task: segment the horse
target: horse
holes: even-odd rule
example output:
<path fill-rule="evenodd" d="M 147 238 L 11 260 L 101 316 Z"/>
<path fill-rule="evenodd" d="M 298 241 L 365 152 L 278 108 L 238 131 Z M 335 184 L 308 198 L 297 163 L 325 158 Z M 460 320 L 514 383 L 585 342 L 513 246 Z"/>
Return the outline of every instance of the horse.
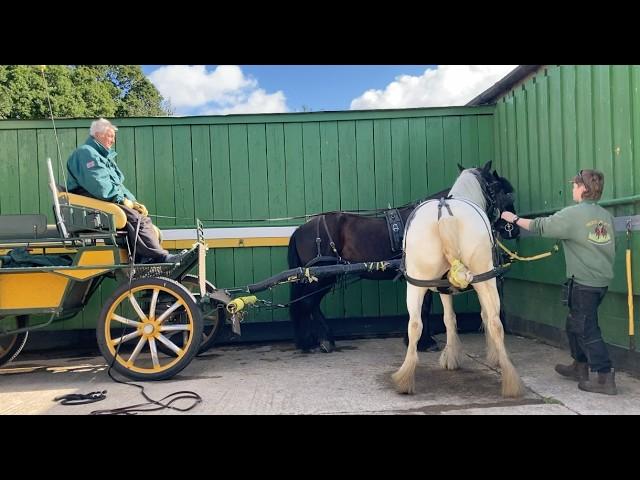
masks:
<path fill-rule="evenodd" d="M 296 229 L 290 239 L 288 250 L 288 262 L 289 268 L 352 263 L 383 261 L 401 257 L 401 242 L 394 246 L 385 217 L 337 211 L 323 213 L 312 216 L 307 222 Z M 336 348 L 333 334 L 320 308 L 321 299 L 327 294 L 337 281 L 337 276 L 323 278 L 313 283 L 291 283 L 291 302 L 289 310 L 294 329 L 295 346 L 305 352 L 319 350 L 328 354 Z M 437 349 L 437 342 L 430 336 L 428 318 L 432 300 L 430 294 L 424 301 L 423 316 L 426 325 L 425 332 L 417 347 L 422 351 Z M 420 200 L 397 208 L 396 220 L 401 219 L 393 225 L 405 225 L 408 218 L 418 204 L 424 200 Z M 398 273 L 394 270 L 371 272 L 359 275 L 360 278 L 379 280 L 393 279 Z M 423 199 L 438 198 L 448 194 L 449 188 Z M 380 212 L 374 210 L 374 215 Z"/>
<path fill-rule="evenodd" d="M 495 278 L 472 283 L 473 276 L 492 271 L 494 264 L 493 252 L 494 240 L 492 226 L 508 233 L 509 238 L 516 238 L 520 231 L 514 227 L 508 228 L 500 218 L 500 211 L 513 211 L 513 188 L 507 179 L 499 176 L 495 170 L 491 173 L 491 161 L 482 168 L 462 169 L 446 200 L 424 202 L 416 208 L 407 223 L 404 239 L 404 272 L 407 283 L 406 303 L 409 316 L 408 330 L 409 342 L 403 364 L 391 377 L 399 393 L 415 393 L 415 371 L 418 360 L 416 345 L 422 330 L 420 311 L 426 291 L 433 287 L 421 286 L 430 283 L 424 279 L 440 279 L 446 272 L 450 283 L 458 288 L 467 288 L 470 283 L 477 293 L 481 307 L 481 316 L 486 336 L 487 360 L 490 365 L 500 367 L 502 374 L 502 395 L 506 397 L 517 397 L 522 395 L 523 387 L 521 380 L 505 349 L 503 327 L 499 317 L 500 301 Z M 448 369 L 458 369 L 462 360 L 462 351 L 456 328 L 456 318 L 451 295 L 441 293 L 446 331 L 446 344 L 439 358 L 440 367 Z"/>

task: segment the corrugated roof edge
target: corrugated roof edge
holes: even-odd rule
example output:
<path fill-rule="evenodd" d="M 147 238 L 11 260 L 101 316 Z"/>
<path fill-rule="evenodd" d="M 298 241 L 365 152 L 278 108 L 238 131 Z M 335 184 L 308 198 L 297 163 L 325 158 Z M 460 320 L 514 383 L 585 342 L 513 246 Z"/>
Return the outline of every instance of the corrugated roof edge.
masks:
<path fill-rule="evenodd" d="M 465 106 L 474 106 L 494 104 L 500 96 L 506 93 L 523 80 L 545 67 L 545 65 L 520 65 L 513 70 L 508 74 L 489 88 L 468 102 Z"/>

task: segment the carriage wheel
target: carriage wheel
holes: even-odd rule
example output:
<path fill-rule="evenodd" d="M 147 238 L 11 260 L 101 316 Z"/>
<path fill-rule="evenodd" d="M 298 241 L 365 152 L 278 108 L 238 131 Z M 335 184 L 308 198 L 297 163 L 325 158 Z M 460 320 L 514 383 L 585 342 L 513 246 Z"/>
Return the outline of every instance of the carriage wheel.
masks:
<path fill-rule="evenodd" d="M 197 354 L 202 354 L 211 348 L 220 330 L 221 325 L 224 323 L 224 311 L 219 308 L 215 308 L 203 316 L 203 330 L 202 341 Z M 194 275 L 185 275 L 180 283 L 184 286 L 197 298 L 200 294 L 198 277 Z M 205 281 L 206 293 L 213 293 L 216 289 L 211 282 Z"/>
<path fill-rule="evenodd" d="M 174 376 L 189 364 L 199 349 L 202 332 L 202 314 L 194 298 L 188 290 L 177 282 L 166 278 L 141 278 L 121 285 L 107 301 L 100 314 L 97 326 L 98 346 L 109 365 L 125 376 L 140 380 L 162 380 Z M 182 332 L 180 345 L 176 345 L 167 335 L 177 332 Z M 170 356 L 158 348 L 159 343 L 171 351 Z"/>
<path fill-rule="evenodd" d="M 20 333 L 0 336 L 0 366 L 10 362 L 20 353 L 26 343 L 28 336 L 28 332 L 24 332 Z M 15 317 L 15 319 L 17 328 L 24 328 L 27 324 L 28 316 L 23 315 Z"/>

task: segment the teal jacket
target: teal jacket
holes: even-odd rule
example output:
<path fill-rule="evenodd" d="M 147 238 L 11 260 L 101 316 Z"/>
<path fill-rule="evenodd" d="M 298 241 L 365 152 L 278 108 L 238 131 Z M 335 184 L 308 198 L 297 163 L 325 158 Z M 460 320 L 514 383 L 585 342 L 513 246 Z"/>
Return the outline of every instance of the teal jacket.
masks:
<path fill-rule="evenodd" d="M 565 255 L 567 277 L 574 277 L 577 282 L 583 285 L 595 287 L 605 287 L 609 285 L 614 276 L 613 266 L 615 254 L 614 222 L 611 214 L 592 200 L 584 200 L 580 203 L 563 209 L 551 216 L 536 218 L 531 225 L 531 231 L 548 238 L 560 239 L 563 244 Z"/>
<path fill-rule="evenodd" d="M 67 162 L 68 182 L 67 189 L 72 191 L 79 187 L 83 188 L 95 198 L 111 202 L 122 203 L 125 197 L 132 201 L 136 201 L 135 196 L 123 185 L 124 176 L 114 160 L 117 154 L 114 150 L 108 150 L 93 138 L 89 137 L 86 142 L 72 153 Z"/>

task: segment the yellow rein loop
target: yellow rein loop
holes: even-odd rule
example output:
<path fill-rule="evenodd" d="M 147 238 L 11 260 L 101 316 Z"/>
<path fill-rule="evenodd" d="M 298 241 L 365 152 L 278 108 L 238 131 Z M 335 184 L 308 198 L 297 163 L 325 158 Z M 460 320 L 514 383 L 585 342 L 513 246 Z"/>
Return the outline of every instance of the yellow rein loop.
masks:
<path fill-rule="evenodd" d="M 509 255 L 510 259 L 514 259 L 522 261 L 532 261 L 537 260 L 548 257 L 557 252 L 559 248 L 557 244 L 553 246 L 552 250 L 544 253 L 539 254 L 534 256 L 526 257 L 519 256 L 516 252 L 511 251 L 497 239 L 496 240 L 497 244 Z"/>

